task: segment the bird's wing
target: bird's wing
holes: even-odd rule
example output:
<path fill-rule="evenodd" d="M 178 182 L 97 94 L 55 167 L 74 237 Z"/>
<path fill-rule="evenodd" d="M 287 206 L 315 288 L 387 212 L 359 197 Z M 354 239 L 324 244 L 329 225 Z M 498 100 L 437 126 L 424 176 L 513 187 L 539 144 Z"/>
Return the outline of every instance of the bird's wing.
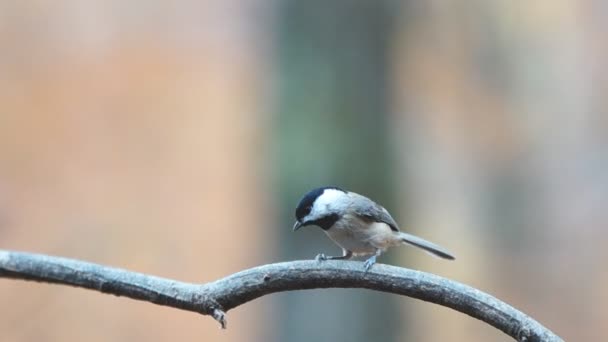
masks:
<path fill-rule="evenodd" d="M 389 213 L 385 208 L 372 201 L 366 197 L 355 193 L 350 192 L 349 195 L 353 197 L 351 208 L 358 216 L 365 220 L 377 222 L 381 222 L 385 223 L 394 231 L 399 231 L 398 225 Z"/>

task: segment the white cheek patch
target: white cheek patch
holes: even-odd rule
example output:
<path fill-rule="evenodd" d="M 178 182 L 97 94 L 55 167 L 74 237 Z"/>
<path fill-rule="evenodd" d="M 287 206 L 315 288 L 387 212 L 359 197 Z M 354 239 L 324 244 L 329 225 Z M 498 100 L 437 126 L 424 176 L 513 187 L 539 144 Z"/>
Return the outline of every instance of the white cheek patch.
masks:
<path fill-rule="evenodd" d="M 329 213 L 333 213 L 342 212 L 347 208 L 349 202 L 347 194 L 339 190 L 333 189 L 326 189 L 321 196 L 319 196 L 315 202 L 311 212 L 309 216 L 313 218 L 317 218 L 325 216 Z"/>

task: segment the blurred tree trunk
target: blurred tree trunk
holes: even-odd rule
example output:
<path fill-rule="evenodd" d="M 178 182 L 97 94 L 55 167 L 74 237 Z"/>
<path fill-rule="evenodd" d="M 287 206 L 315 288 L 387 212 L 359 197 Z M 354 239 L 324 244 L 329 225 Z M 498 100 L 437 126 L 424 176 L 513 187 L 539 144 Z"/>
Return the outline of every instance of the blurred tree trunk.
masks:
<path fill-rule="evenodd" d="M 287 0 L 283 2 L 279 14 L 279 108 L 278 147 L 281 224 L 292 221 L 294 208 L 300 196 L 311 188 L 328 184 L 340 186 L 369 195 L 390 208 L 394 197 L 391 171 L 393 163 L 388 128 L 388 53 L 392 30 L 392 10 L 387 2 L 353 1 L 335 2 Z M 355 341 L 394 340 L 397 322 L 397 308 L 389 297 L 358 290 L 297 293 L 282 297 L 278 341 L 342 340 Z M 317 253 L 340 254 L 341 250 L 316 228 L 305 229 L 293 235 L 287 225 L 280 230 L 284 259 L 313 258 Z"/>

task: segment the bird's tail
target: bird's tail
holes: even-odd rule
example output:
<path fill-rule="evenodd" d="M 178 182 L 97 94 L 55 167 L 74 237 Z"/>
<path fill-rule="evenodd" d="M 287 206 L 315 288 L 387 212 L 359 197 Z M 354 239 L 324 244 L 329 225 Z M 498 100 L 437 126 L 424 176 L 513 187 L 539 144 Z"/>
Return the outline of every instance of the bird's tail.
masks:
<path fill-rule="evenodd" d="M 399 232 L 401 240 L 405 243 L 415 246 L 422 249 L 431 254 L 445 259 L 453 260 L 456 258 L 452 254 L 445 249 L 433 243 L 413 235 L 402 232 Z"/>

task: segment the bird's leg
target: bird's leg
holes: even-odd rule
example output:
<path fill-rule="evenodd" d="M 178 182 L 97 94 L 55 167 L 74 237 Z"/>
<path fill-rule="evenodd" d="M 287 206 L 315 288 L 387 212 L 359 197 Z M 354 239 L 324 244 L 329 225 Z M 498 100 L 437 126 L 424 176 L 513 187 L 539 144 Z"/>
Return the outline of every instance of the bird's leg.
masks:
<path fill-rule="evenodd" d="M 377 249 L 374 255 L 373 255 L 364 262 L 364 267 L 366 272 L 376 263 L 376 259 L 381 255 L 382 251 L 381 249 Z"/>
<path fill-rule="evenodd" d="M 343 250 L 343 255 L 341 256 L 326 256 L 322 253 L 317 255 L 315 259 L 318 261 L 331 260 L 346 260 L 351 258 L 352 256 L 352 252 L 348 250 L 344 249 Z"/>

